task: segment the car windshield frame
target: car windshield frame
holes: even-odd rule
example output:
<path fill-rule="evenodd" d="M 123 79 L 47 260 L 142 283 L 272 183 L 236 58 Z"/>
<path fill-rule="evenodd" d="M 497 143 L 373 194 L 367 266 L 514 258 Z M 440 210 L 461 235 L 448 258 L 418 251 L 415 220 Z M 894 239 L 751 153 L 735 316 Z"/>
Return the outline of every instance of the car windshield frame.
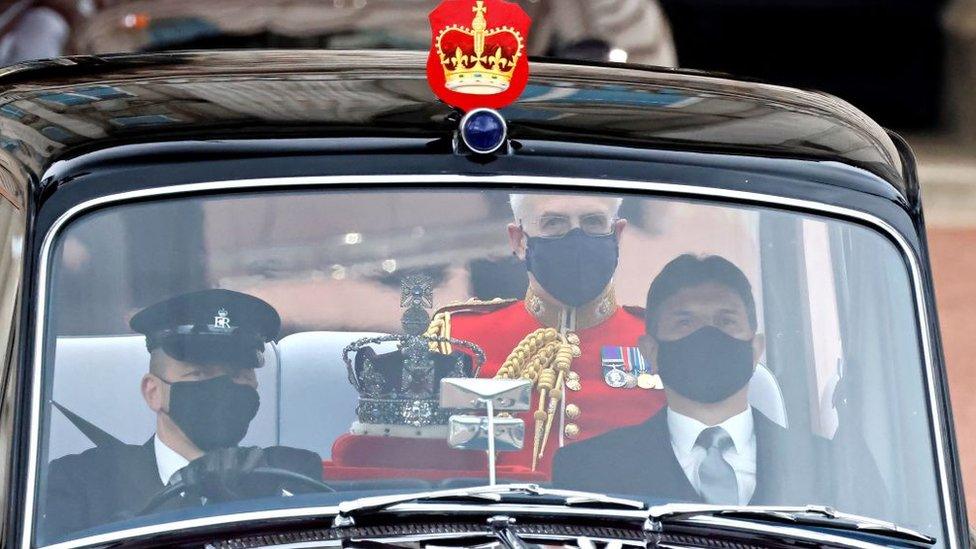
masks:
<path fill-rule="evenodd" d="M 922 359 L 930 432 L 935 455 L 947 548 L 957 549 L 961 530 L 950 484 L 950 465 L 947 459 L 947 423 L 938 393 L 931 318 L 921 260 L 905 236 L 880 217 L 867 212 L 811 200 L 763 193 L 689 184 L 630 180 L 599 179 L 588 177 L 547 176 L 411 174 L 355 176 L 327 175 L 215 181 L 155 187 L 100 196 L 74 205 L 59 215 L 40 240 L 33 308 L 35 316 L 31 335 L 29 394 L 29 432 L 21 543 L 21 547 L 31 547 L 35 540 L 37 524 L 37 496 L 40 459 L 42 398 L 49 290 L 53 246 L 66 227 L 78 216 L 102 207 L 140 200 L 217 194 L 229 192 L 344 187 L 380 188 L 398 187 L 407 189 L 439 186 L 509 188 L 515 186 L 529 191 L 578 190 L 630 193 L 637 195 L 705 200 L 717 203 L 769 207 L 786 212 L 809 213 L 850 222 L 866 227 L 895 244 L 908 268 Z M 160 523 L 69 540 L 55 545 L 66 549 L 179 529 L 273 517 L 306 516 L 310 513 L 335 512 L 333 508 L 296 508 L 223 515 Z"/>

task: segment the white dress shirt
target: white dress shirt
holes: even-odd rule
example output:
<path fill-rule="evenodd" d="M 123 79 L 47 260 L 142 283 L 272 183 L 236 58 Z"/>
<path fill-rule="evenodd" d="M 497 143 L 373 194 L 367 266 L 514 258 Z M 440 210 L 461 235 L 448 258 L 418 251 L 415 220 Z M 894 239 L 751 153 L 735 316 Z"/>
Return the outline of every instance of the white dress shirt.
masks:
<path fill-rule="evenodd" d="M 163 485 L 167 485 L 173 474 L 184 467 L 189 464 L 188 460 L 174 450 L 169 447 L 156 436 L 154 434 L 154 447 L 157 466 L 160 479 Z"/>
<path fill-rule="evenodd" d="M 723 453 L 723 457 L 733 469 L 736 476 L 740 505 L 747 505 L 753 496 L 756 484 L 756 441 L 752 408 L 748 406 L 745 411 L 729 418 L 718 425 L 730 435 L 734 444 Z M 699 476 L 699 468 L 706 455 L 706 450 L 695 444 L 701 432 L 711 426 L 674 411 L 669 407 L 667 411 L 667 421 L 671 439 L 671 444 L 676 458 L 689 481 L 697 492 L 701 493 L 701 484 Z"/>

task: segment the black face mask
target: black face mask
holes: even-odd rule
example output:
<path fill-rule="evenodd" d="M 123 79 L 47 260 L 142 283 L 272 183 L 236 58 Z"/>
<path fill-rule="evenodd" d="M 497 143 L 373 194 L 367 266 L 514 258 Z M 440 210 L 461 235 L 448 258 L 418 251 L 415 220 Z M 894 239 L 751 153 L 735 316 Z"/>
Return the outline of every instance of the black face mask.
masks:
<path fill-rule="evenodd" d="M 548 293 L 564 304 L 576 307 L 594 300 L 608 285 L 617 267 L 618 255 L 618 241 L 615 233 L 603 236 L 591 236 L 577 227 L 560 238 L 529 237 L 527 241 L 526 260 L 528 270 Z"/>
<path fill-rule="evenodd" d="M 673 341 L 658 341 L 658 372 L 664 385 L 685 397 L 700 403 L 716 403 L 729 397 L 741 389 L 750 381 L 754 368 L 752 341 L 733 338 L 716 327 L 706 326 L 683 338 Z"/>
<path fill-rule="evenodd" d="M 170 386 L 169 415 L 175 423 L 197 447 L 206 452 L 216 449 L 237 446 L 244 437 L 251 421 L 255 416 L 259 407 L 259 396 L 256 389 L 248 385 L 236 383 L 227 375 L 201 381 L 167 382 Z"/>

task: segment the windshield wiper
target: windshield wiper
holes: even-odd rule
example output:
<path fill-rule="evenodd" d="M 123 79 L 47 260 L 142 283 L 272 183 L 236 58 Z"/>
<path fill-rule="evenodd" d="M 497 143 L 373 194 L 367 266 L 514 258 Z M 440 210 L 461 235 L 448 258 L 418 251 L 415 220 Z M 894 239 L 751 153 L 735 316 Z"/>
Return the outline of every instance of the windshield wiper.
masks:
<path fill-rule="evenodd" d="M 488 518 L 488 524 L 493 534 L 501 543 L 507 549 L 529 549 L 530 546 L 519 536 L 514 531 L 511 527 L 515 524 L 515 520 L 507 516 L 501 515 Z"/>
<path fill-rule="evenodd" d="M 521 503 L 531 498 L 531 503 L 537 503 L 572 507 L 576 506 L 597 505 L 603 507 L 624 508 L 642 510 L 648 508 L 643 501 L 616 498 L 596 493 L 542 488 L 534 484 L 506 484 L 504 485 L 486 486 L 386 496 L 369 497 L 344 502 L 339 505 L 339 512 L 333 520 L 333 527 L 340 528 L 355 526 L 355 517 L 375 513 L 403 503 L 420 503 L 442 501 L 458 501 L 468 503 L 502 503 L 517 500 Z"/>
<path fill-rule="evenodd" d="M 684 504 L 669 504 L 650 508 L 645 530 L 650 533 L 661 533 L 666 525 L 701 517 L 720 517 L 790 524 L 800 526 L 814 527 L 874 534 L 931 545 L 936 542 L 935 538 L 889 522 L 862 516 L 839 512 L 827 506 L 810 505 L 801 507 L 727 506 Z"/>

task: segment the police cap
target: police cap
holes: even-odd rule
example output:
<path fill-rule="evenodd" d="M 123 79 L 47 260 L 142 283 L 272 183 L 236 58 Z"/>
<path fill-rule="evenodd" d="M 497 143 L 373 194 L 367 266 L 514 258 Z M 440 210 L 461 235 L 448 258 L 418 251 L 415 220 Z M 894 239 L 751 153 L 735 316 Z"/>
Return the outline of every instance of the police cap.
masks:
<path fill-rule="evenodd" d="M 254 368 L 263 365 L 263 344 L 276 338 L 281 324 L 280 317 L 273 307 L 264 301 L 251 295 L 224 289 L 211 289 L 178 295 L 145 308 L 132 317 L 129 324 L 133 330 L 145 335 L 149 352 L 159 347 L 178 360 L 202 364 L 218 364 L 235 367 Z"/>

